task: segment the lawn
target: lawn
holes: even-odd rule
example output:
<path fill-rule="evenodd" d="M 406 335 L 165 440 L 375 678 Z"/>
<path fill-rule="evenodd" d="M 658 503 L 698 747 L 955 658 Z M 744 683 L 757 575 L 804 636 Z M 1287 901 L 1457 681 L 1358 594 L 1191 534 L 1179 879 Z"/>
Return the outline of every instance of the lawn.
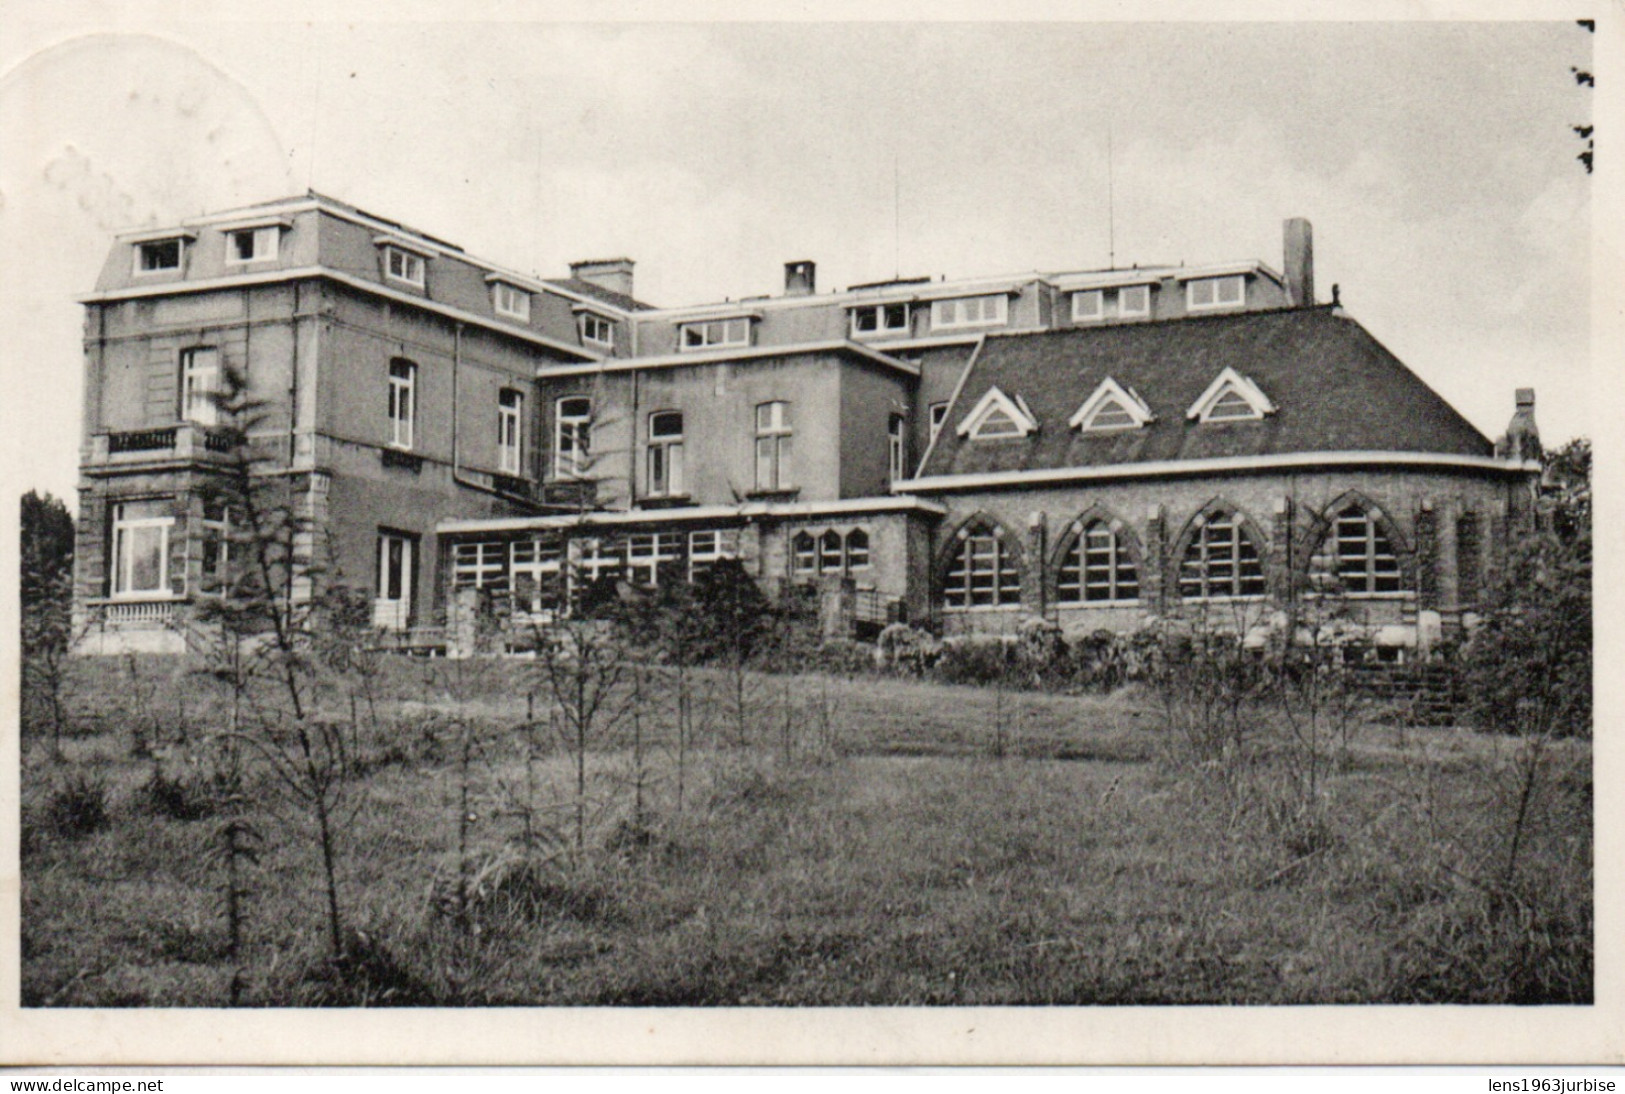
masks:
<path fill-rule="evenodd" d="M 259 769 L 244 786 L 245 806 L 225 810 L 206 789 L 226 715 L 221 691 L 175 662 L 111 661 L 75 666 L 76 726 L 56 758 L 43 739 L 24 742 L 22 977 L 25 1006 L 568 1005 L 883 1005 L 1185 1003 L 1586 1002 L 1592 997 L 1591 777 L 1588 742 L 1546 742 L 1537 756 L 1522 742 L 1460 730 L 1363 721 L 1313 749 L 1320 774 L 1307 790 L 1304 743 L 1266 708 L 1251 712 L 1245 743 L 1219 754 L 1194 751 L 1155 696 L 1134 686 L 1103 698 L 939 685 L 879 677 L 782 676 L 646 669 L 616 687 L 613 724 L 598 727 L 579 758 L 534 664 L 512 661 L 427 663 L 398 659 L 381 665 L 370 700 L 331 691 L 328 716 L 359 725 L 339 800 L 335 845 L 343 956 L 332 957 L 321 859 L 309 813 Z M 222 819 L 240 813 L 259 855 L 242 866 L 243 937 L 233 959 L 223 912 Z"/>

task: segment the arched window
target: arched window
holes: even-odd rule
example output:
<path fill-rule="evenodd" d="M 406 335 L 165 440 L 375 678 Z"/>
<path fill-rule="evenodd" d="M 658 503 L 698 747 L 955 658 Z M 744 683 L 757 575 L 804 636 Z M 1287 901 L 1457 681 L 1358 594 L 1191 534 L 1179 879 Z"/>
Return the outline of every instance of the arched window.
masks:
<path fill-rule="evenodd" d="M 838 531 L 828 530 L 820 537 L 819 568 L 823 573 L 838 573 L 842 570 L 843 550 L 842 536 Z"/>
<path fill-rule="evenodd" d="M 1353 595 L 1398 592 L 1402 590 L 1402 576 L 1394 546 L 1378 520 L 1380 514 L 1357 503 L 1342 508 L 1333 518 L 1311 564 L 1315 574 L 1335 575 L 1345 593 Z"/>
<path fill-rule="evenodd" d="M 1266 590 L 1259 550 L 1243 522 L 1232 512 L 1222 510 L 1199 518 L 1182 561 L 1179 584 L 1181 598 L 1202 599 L 1220 597 L 1263 596 Z"/>
<path fill-rule="evenodd" d="M 1020 576 L 1015 557 L 1002 530 L 985 521 L 979 521 L 962 529 L 953 548 L 944 576 L 944 599 L 947 606 L 961 608 L 1020 604 L 1021 599 Z"/>
<path fill-rule="evenodd" d="M 846 565 L 849 570 L 864 568 L 869 565 L 869 535 L 863 528 L 857 528 L 847 533 L 845 542 L 846 550 Z"/>
<path fill-rule="evenodd" d="M 1135 600 L 1139 594 L 1137 569 L 1120 536 L 1105 520 L 1096 519 L 1089 522 L 1076 536 L 1062 557 L 1057 576 L 1056 595 L 1059 602 L 1101 602 Z"/>
<path fill-rule="evenodd" d="M 793 537 L 792 544 L 793 569 L 798 574 L 812 574 L 817 572 L 818 560 L 817 542 L 811 533 L 802 530 Z"/>

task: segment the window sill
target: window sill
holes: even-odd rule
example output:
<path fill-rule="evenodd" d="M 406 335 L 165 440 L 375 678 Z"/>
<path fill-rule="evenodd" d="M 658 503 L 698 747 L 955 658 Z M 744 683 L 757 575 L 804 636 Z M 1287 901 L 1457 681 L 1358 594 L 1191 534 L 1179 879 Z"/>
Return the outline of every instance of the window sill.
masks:
<path fill-rule="evenodd" d="M 638 506 L 644 509 L 666 509 L 692 506 L 694 502 L 689 494 L 667 494 L 665 495 L 650 495 L 639 499 Z"/>
<path fill-rule="evenodd" d="M 799 488 L 784 488 L 775 490 L 754 490 L 746 493 L 745 497 L 750 500 L 765 501 L 793 501 L 799 496 Z"/>
<path fill-rule="evenodd" d="M 975 605 L 969 606 L 943 605 L 940 610 L 946 614 L 968 614 L 981 613 L 1014 612 L 1018 613 L 1026 610 L 1026 606 L 1022 604 L 1007 604 L 1005 605 Z"/>

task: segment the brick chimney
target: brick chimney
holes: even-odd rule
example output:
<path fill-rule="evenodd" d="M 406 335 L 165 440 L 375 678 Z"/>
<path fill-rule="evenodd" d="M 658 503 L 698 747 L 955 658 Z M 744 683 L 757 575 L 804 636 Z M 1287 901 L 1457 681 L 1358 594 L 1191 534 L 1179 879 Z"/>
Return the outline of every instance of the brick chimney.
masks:
<path fill-rule="evenodd" d="M 628 258 L 615 258 L 574 262 L 569 265 L 571 277 L 629 297 L 633 296 L 633 275 L 634 261 Z"/>
<path fill-rule="evenodd" d="M 1284 221 L 1284 273 L 1289 306 L 1309 306 L 1315 303 L 1312 237 L 1311 223 L 1306 218 L 1292 218 Z"/>
<path fill-rule="evenodd" d="M 815 293 L 816 273 L 815 263 L 810 260 L 800 260 L 785 263 L 785 279 L 784 296 L 802 296 L 811 295 Z"/>

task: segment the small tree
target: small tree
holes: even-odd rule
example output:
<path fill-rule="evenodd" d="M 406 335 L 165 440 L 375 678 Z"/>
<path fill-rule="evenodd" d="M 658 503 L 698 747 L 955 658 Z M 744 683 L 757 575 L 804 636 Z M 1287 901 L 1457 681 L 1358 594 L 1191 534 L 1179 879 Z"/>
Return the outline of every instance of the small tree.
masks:
<path fill-rule="evenodd" d="M 20 549 L 21 636 L 24 726 L 35 729 L 42 713 L 49 719 L 53 757 L 61 757 L 61 739 L 67 723 L 66 701 L 68 656 L 72 644 L 71 621 L 72 569 L 74 533 L 73 522 L 64 503 L 48 494 L 41 495 L 31 490 L 21 498 Z"/>

